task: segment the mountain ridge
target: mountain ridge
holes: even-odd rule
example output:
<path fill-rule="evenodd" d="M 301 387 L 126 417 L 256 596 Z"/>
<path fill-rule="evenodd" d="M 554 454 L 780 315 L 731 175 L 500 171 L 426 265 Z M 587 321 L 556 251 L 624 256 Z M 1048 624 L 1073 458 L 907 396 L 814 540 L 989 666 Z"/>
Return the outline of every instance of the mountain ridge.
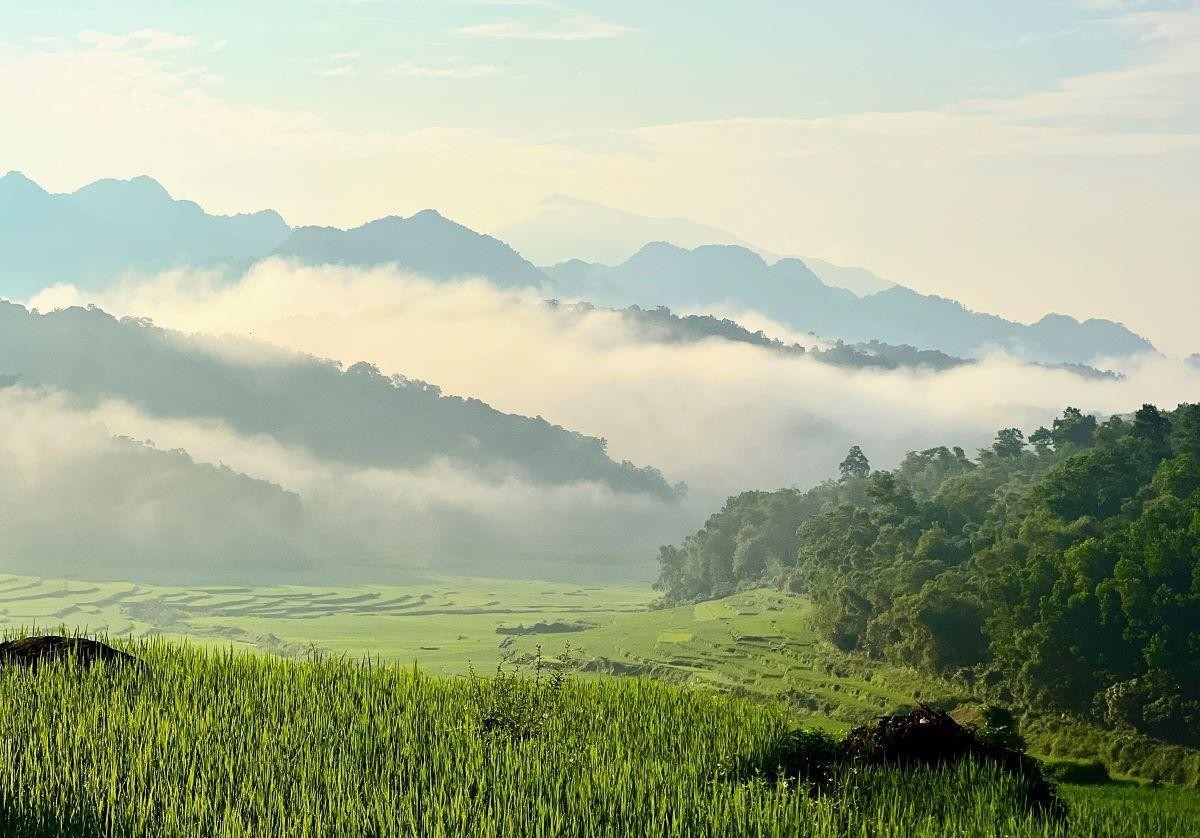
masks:
<path fill-rule="evenodd" d="M 617 491 L 639 491 L 669 499 L 676 495 L 656 470 L 610 460 L 603 441 L 534 418 L 499 412 L 478 399 L 443 395 L 439 387 L 400 376 L 385 376 L 371 364 L 361 362 L 345 366 L 299 353 L 288 353 L 289 362 L 257 364 L 231 361 L 210 352 L 196 339 L 132 318 L 117 319 L 99 309 L 73 307 L 46 314 L 34 313 L 17 304 L 0 302 L 0 367 L 6 375 L 19 375 L 22 386 L 51 386 L 93 403 L 116 397 L 154 416 L 171 419 L 217 419 L 244 436 L 267 434 L 287 444 L 299 445 L 321 457 L 359 467 L 420 468 L 442 459 L 550 485 L 591 480 Z"/>
<path fill-rule="evenodd" d="M 1094 319 L 1080 321 L 1068 315 L 1049 314 L 1032 324 L 1019 323 L 991 314 L 972 311 L 959 302 L 896 285 L 861 298 L 849 291 L 828 286 L 799 259 L 783 259 L 771 266 L 757 253 L 736 245 L 707 245 L 690 249 L 659 242 L 648 244 L 620 265 L 610 266 L 574 260 L 547 269 L 563 294 L 583 297 L 608 306 L 666 307 L 689 310 L 728 305 L 755 310 L 799 331 L 854 343 L 877 341 L 941 351 L 964 357 L 979 357 L 997 349 L 1038 362 L 1087 364 L 1104 355 L 1124 357 L 1155 350 L 1151 342 L 1113 321 Z"/>
<path fill-rule="evenodd" d="M 271 209 L 229 216 L 208 214 L 196 202 L 174 199 L 160 183 L 145 174 L 128 180 L 104 178 L 69 193 L 50 193 L 19 171 L 0 177 L 0 253 L 5 253 L 4 280 L 0 294 L 19 299 L 54 284 L 69 283 L 84 291 L 103 288 L 126 274 L 153 272 L 183 265 L 205 265 L 256 259 L 282 241 L 289 229 L 280 214 Z"/>
<path fill-rule="evenodd" d="M 539 202 L 531 215 L 492 232 L 541 265 L 552 265 L 574 258 L 611 265 L 625 261 L 648 242 L 663 241 L 688 249 L 710 244 L 742 246 L 760 255 L 771 265 L 785 258 L 800 258 L 827 285 L 843 288 L 861 296 L 889 287 L 894 284 L 877 276 L 865 268 L 840 266 L 826 261 L 793 254 L 786 256 L 756 245 L 723 229 L 681 217 L 653 217 L 640 215 L 600 203 L 556 193 Z"/>
<path fill-rule="evenodd" d="M 511 247 L 497 238 L 477 232 L 428 208 L 407 217 L 392 215 L 349 229 L 313 226 L 296 228 L 271 254 L 312 264 L 345 264 L 370 267 L 388 264 L 441 280 L 481 275 L 501 287 L 541 286 L 549 282 L 548 277 Z"/>

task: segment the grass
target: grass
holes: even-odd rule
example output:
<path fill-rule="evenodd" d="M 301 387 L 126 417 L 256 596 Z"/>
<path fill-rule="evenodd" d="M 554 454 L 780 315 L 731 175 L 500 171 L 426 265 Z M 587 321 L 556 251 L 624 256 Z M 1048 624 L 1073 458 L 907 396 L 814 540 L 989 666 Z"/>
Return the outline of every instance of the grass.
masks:
<path fill-rule="evenodd" d="M 642 675 L 703 690 L 762 699 L 781 706 L 808 725 L 834 732 L 921 701 L 951 705 L 965 697 L 953 688 L 902 669 L 841 654 L 812 635 L 808 600 L 771 591 L 751 591 L 721 600 L 651 611 L 654 593 L 643 588 L 469 578 L 431 578 L 405 586 L 210 588 L 192 589 L 0 576 L 0 628 L 65 625 L 125 638 L 168 637 L 218 649 L 238 648 L 304 660 L 315 647 L 326 654 L 418 665 L 427 675 L 464 675 L 472 663 L 480 672 L 492 669 L 502 653 L 517 659 L 531 655 L 539 643 L 552 655 L 569 642 L 575 656 L 584 662 L 583 679 L 599 679 L 609 675 Z M 1061 758 L 1102 760 L 1113 773 L 1193 786 L 1200 786 L 1200 752 L 1106 730 L 1074 720 L 1043 716 L 1021 720 L 1032 752 Z"/>
<path fill-rule="evenodd" d="M 1172 790 L 1124 786 L 1069 790 L 1074 815 L 1067 826 L 1038 818 L 1020 808 L 1014 781 L 976 769 L 917 773 L 894 772 L 845 774 L 830 794 L 814 797 L 804 789 L 743 779 L 792 721 L 780 708 L 644 679 L 568 680 L 561 701 L 534 737 L 518 738 L 484 734 L 470 679 L 430 677 L 408 666 L 330 658 L 301 661 L 146 640 L 131 644 L 147 668 L 50 666 L 34 672 L 10 668 L 0 672 L 0 825 L 5 836 L 67 835 L 160 836 L 630 836 L 879 836 L 883 838 L 997 838 L 1001 836 L 1123 838 L 1200 834 L 1200 814 L 1194 797 Z"/>
<path fill-rule="evenodd" d="M 168 636 L 221 648 L 234 645 L 302 659 L 314 645 L 329 653 L 417 664 L 430 675 L 463 675 L 471 663 L 483 671 L 493 666 L 503 650 L 515 656 L 531 653 L 539 643 L 554 651 L 567 641 L 591 674 L 638 674 L 739 695 L 757 696 L 783 703 L 816 723 L 837 730 L 920 700 L 940 699 L 940 689 L 904 670 L 846 658 L 819 641 L 810 632 L 807 600 L 770 591 L 754 591 L 717 601 L 653 611 L 648 609 L 655 595 L 645 588 L 463 578 L 432 579 L 406 586 L 217 588 L 191 589 L 0 576 L 0 627 L 75 625 L 117 637 Z M 542 634 L 500 634 L 497 629 L 568 624 L 583 630 Z"/>

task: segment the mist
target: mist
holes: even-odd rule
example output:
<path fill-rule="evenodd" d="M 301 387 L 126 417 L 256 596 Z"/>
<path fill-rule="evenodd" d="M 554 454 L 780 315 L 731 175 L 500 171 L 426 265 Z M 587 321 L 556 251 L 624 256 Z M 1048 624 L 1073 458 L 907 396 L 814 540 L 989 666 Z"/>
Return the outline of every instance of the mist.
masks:
<path fill-rule="evenodd" d="M 219 421 L 163 419 L 115 399 L 90 407 L 69 394 L 19 386 L 0 389 L 0 422 L 7 430 L 0 443 L 0 537 L 9 571 L 93 579 L 134 577 L 146 582 L 326 582 L 399 581 L 430 570 L 595 579 L 648 579 L 653 573 L 642 557 L 683 524 L 680 508 L 664 500 L 584 481 L 554 486 L 477 473 L 445 460 L 417 469 L 361 468 L 325 459 L 267 436 L 244 437 Z"/>
<path fill-rule="evenodd" d="M 696 523 L 728 494 L 745 489 L 811 485 L 830 477 L 850 444 L 862 445 L 876 468 L 894 466 L 906 452 L 944 444 L 973 449 L 987 445 L 998 428 L 1012 426 L 1031 431 L 1072 405 L 1101 414 L 1128 412 L 1148 401 L 1171 407 L 1200 393 L 1200 372 L 1178 360 L 1152 355 L 1104 363 L 1126 375 L 1121 381 L 1089 380 L 1068 372 L 1038 368 L 999 354 L 946 372 L 851 370 L 717 339 L 688 344 L 659 344 L 615 312 L 549 308 L 535 291 L 501 291 L 482 281 L 434 282 L 383 268 L 308 267 L 267 259 L 230 284 L 217 275 L 184 271 L 125 281 L 102 295 L 82 295 L 67 285 L 49 289 L 29 302 L 42 310 L 90 301 L 114 314 L 141 316 L 182 332 L 241 336 L 207 341 L 210 350 L 246 361 L 272 356 L 270 344 L 345 362 L 367 360 L 384 370 L 436 383 L 448 392 L 480 398 L 500 410 L 534 416 L 607 440 L 611 457 L 659 467 L 669 480 L 688 483 L 687 517 Z M 816 338 L 784 335 L 814 345 Z"/>

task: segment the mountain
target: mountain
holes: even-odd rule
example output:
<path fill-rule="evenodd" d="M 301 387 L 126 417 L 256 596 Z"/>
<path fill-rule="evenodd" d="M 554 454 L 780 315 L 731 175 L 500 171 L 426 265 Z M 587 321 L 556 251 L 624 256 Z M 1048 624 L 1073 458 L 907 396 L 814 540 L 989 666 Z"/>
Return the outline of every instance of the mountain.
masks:
<path fill-rule="evenodd" d="M 542 286 L 548 283 L 546 275 L 501 240 L 471 230 L 442 216 L 434 210 L 425 210 L 407 218 L 391 216 L 349 230 L 327 227 L 299 227 L 275 250 L 273 254 L 312 264 L 344 264 L 362 266 L 394 264 L 403 270 L 443 280 L 461 277 L 484 277 L 500 287 Z"/>
<path fill-rule="evenodd" d="M 513 244 L 519 251 L 540 264 L 553 264 L 574 258 L 606 264 L 616 264 L 628 258 L 648 242 L 663 241 L 690 248 L 708 244 L 729 244 L 747 247 L 774 262 L 778 257 L 758 249 L 726 231 L 682 218 L 656 218 L 643 216 L 608 206 L 559 194 L 544 199 L 529 217 L 494 232 L 496 236 Z"/>
<path fill-rule="evenodd" d="M 172 267 L 258 258 L 280 244 L 290 228 L 274 210 L 231 216 L 210 215 L 193 202 L 173 199 L 157 181 L 144 176 L 126 180 L 103 179 L 69 194 L 51 194 L 20 173 L 12 171 L 0 179 L 0 252 L 3 256 L 0 296 L 22 299 L 52 284 L 69 283 L 86 290 L 105 287 L 125 273 L 157 271 Z"/>
<path fill-rule="evenodd" d="M 600 309 L 589 303 L 564 304 L 553 300 L 546 304 L 557 310 L 573 312 L 583 316 L 598 310 L 615 312 L 630 326 L 638 339 L 649 343 L 670 344 L 687 344 L 715 340 L 746 344 L 791 357 L 807 357 L 821 363 L 850 368 L 897 369 L 901 368 L 945 370 L 973 363 L 936 350 L 919 350 L 911 346 L 897 346 L 874 341 L 852 345 L 839 342 L 827 348 L 784 342 L 766 335 L 763 331 L 752 332 L 733 320 L 709 315 L 676 315 L 667 306 L 649 309 L 633 306 L 622 309 Z M 1098 377 L 1107 375 L 1097 370 L 1089 371 Z"/>
<path fill-rule="evenodd" d="M 798 258 L 827 285 L 852 291 L 858 296 L 862 297 L 895 287 L 896 283 L 883 279 L 865 268 L 841 266 L 816 258 L 803 256 Z"/>
<path fill-rule="evenodd" d="M 444 396 L 436 385 L 385 375 L 363 362 L 344 370 L 336 363 L 298 354 L 251 364 L 215 353 L 203 342 L 132 319 L 117 320 L 99 309 L 71 308 L 40 316 L 12 303 L 0 303 L 0 371 L 19 375 L 23 385 L 50 385 L 90 404 L 116 397 L 151 415 L 164 418 L 220 420 L 244 436 L 267 435 L 285 444 L 300 446 L 320 458 L 366 468 L 420 468 L 444 461 L 495 475 L 546 484 L 594 481 L 617 491 L 645 492 L 669 499 L 674 494 L 657 471 L 614 462 L 607 456 L 603 441 L 557 427 L 542 419 L 504 414 L 475 399 Z"/>
<path fill-rule="evenodd" d="M 997 348 L 1037 362 L 1085 364 L 1100 356 L 1125 356 L 1154 350 L 1149 342 L 1119 324 L 1104 320 L 1077 321 L 1067 316 L 1051 314 L 1031 326 L 972 311 L 957 302 L 895 286 L 862 298 L 845 289 L 829 287 L 800 259 L 783 259 L 771 265 L 747 247 L 711 244 L 690 250 L 661 242 L 648 244 L 619 266 L 610 266 L 573 260 L 546 270 L 564 296 L 588 299 L 606 305 L 651 307 L 663 305 L 676 309 L 700 309 L 720 305 L 756 310 L 794 329 L 852 343 L 875 341 L 937 350 L 961 357 L 978 357 Z"/>
<path fill-rule="evenodd" d="M 942 371 L 977 363 L 936 350 L 918 349 L 910 345 L 892 345 L 875 340 L 850 344 L 839 341 L 827 347 L 784 342 L 759 331 L 753 332 L 731 319 L 699 314 L 677 315 L 663 305 L 649 310 L 634 306 L 621 309 L 600 309 L 589 303 L 563 303 L 553 299 L 546 304 L 556 311 L 573 313 L 584 316 L 596 311 L 607 311 L 619 315 L 637 339 L 648 343 L 669 344 L 687 344 L 715 340 L 746 344 L 791 357 L 807 357 L 819 363 L 854 369 L 896 370 L 904 368 Z M 1085 365 L 1065 363 L 1037 363 L 1040 367 L 1063 370 L 1092 380 L 1121 380 L 1123 375 Z"/>
<path fill-rule="evenodd" d="M 772 264 L 781 260 L 780 256 L 743 240 L 723 229 L 680 218 L 659 218 L 643 216 L 605 205 L 555 193 L 542 201 L 530 216 L 494 232 L 496 236 L 510 243 L 526 256 L 543 265 L 556 264 L 574 259 L 614 266 L 626 260 L 650 242 L 666 242 L 682 248 L 692 249 L 707 245 L 736 245 L 753 251 Z M 804 257 L 803 261 L 826 285 L 848 289 L 860 296 L 886 289 L 894 285 L 863 268 L 838 266 L 822 260 Z"/>

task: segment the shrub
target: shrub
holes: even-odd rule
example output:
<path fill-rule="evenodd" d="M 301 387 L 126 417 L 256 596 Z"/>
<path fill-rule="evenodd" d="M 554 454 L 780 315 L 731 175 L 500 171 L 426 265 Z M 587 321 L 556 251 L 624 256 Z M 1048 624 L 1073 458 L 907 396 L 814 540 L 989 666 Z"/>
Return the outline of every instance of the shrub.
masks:
<path fill-rule="evenodd" d="M 546 659 L 539 643 L 534 654 L 528 662 L 501 660 L 491 679 L 480 677 L 471 664 L 469 670 L 470 692 L 475 718 L 483 733 L 517 739 L 526 739 L 539 734 L 560 710 L 564 688 L 575 666 L 568 645 L 558 660 Z M 532 677 L 522 674 L 525 664 L 533 669 Z"/>
<path fill-rule="evenodd" d="M 1111 777 L 1107 767 L 1101 760 L 1064 760 L 1047 763 L 1048 772 L 1053 779 L 1061 783 L 1080 785 L 1096 785 L 1111 782 Z"/>
<path fill-rule="evenodd" d="M 834 767 L 840 757 L 840 744 L 838 739 L 825 731 L 803 728 L 790 731 L 780 737 L 768 754 L 764 774 L 773 779 L 784 777 L 828 783 L 832 778 Z"/>

